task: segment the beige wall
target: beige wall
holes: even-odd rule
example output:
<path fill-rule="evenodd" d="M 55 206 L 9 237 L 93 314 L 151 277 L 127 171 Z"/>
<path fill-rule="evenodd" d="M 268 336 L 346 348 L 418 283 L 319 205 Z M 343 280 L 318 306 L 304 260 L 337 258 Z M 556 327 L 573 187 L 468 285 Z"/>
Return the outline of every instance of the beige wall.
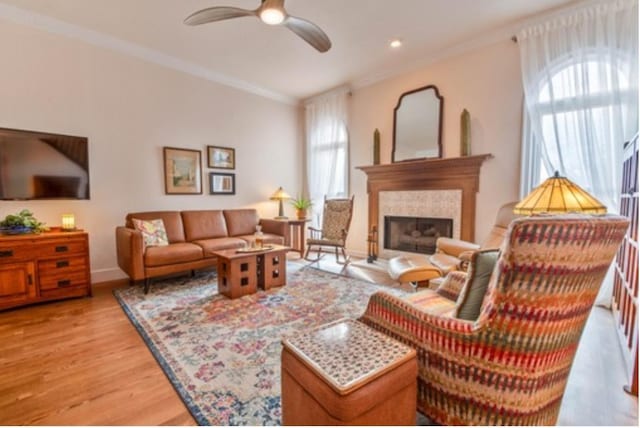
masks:
<path fill-rule="evenodd" d="M 391 158 L 393 123 L 393 110 L 402 92 L 431 84 L 436 85 L 444 99 L 443 157 L 459 157 L 460 125 L 460 115 L 465 107 L 471 114 L 471 138 L 472 154 L 492 153 L 494 157 L 483 164 L 480 179 L 480 190 L 477 195 L 476 240 L 480 241 L 485 238 L 492 224 L 499 206 L 518 197 L 521 119 L 521 105 L 523 96 L 518 51 L 515 42 L 506 41 L 437 62 L 420 70 L 399 76 L 353 91 L 350 113 L 351 163 L 353 167 L 372 164 L 373 133 L 376 127 L 381 131 L 381 163 L 389 163 Z M 353 221 L 347 247 L 357 252 L 366 252 L 367 222 L 367 207 L 366 176 L 362 171 L 351 168 L 351 192 L 356 195 Z"/>
<path fill-rule="evenodd" d="M 116 264 L 114 228 L 122 223 L 127 212 L 145 210 L 213 209 L 252 206 L 258 208 L 262 215 L 273 218 L 277 213 L 277 204 L 267 199 L 280 185 L 293 195 L 301 191 L 302 139 L 298 108 L 210 82 L 72 39 L 3 21 L 0 26 L 0 50 L 2 57 L 0 72 L 0 127 L 15 128 L 84 136 L 89 138 L 91 201 L 0 201 L 0 217 L 27 208 L 32 210 L 37 218 L 51 226 L 59 225 L 61 213 L 75 213 L 78 226 L 90 232 L 92 278 L 98 281 L 122 276 Z M 162 156 L 162 146 L 203 150 L 203 194 L 183 196 L 164 195 Z M 236 196 L 214 196 L 208 194 L 206 159 L 206 145 L 228 146 L 236 149 L 236 191 Z"/>

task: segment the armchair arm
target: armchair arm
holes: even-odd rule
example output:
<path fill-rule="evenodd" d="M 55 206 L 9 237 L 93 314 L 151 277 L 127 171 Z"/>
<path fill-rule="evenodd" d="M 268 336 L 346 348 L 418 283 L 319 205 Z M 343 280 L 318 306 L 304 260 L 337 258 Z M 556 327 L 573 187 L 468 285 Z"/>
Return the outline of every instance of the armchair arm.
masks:
<path fill-rule="evenodd" d="M 309 233 L 309 237 L 312 239 L 321 239 L 322 237 L 322 230 L 320 229 L 315 228 L 311 226 L 308 227 Z"/>
<path fill-rule="evenodd" d="M 451 238 L 441 237 L 436 240 L 436 253 L 443 253 L 454 256 L 460 258 L 460 254 L 467 251 L 475 251 L 480 249 L 480 245 L 469 242 Z"/>
<path fill-rule="evenodd" d="M 460 259 L 460 269 L 464 271 L 466 271 L 471 261 L 471 259 L 473 255 L 477 250 L 469 250 L 467 251 L 463 251 L 463 252 L 459 254 L 458 258 Z"/>
<path fill-rule="evenodd" d="M 359 320 L 379 331 L 383 332 L 406 344 L 419 350 L 417 354 L 421 355 L 423 349 L 425 354 L 432 353 L 441 354 L 445 353 L 456 354 L 465 359 L 470 356 L 472 339 L 475 335 L 475 327 L 473 322 L 455 318 L 436 316 L 423 311 L 413 306 L 407 301 L 384 292 L 377 292 L 371 296 L 364 314 Z"/>
<path fill-rule="evenodd" d="M 272 219 L 260 219 L 259 223 L 262 227 L 262 232 L 266 233 L 278 235 L 286 238 L 288 235 L 288 228 L 289 224 L 285 221 L 281 221 Z"/>
<path fill-rule="evenodd" d="M 145 278 L 144 263 L 144 250 L 142 234 L 138 231 L 134 229 L 120 226 L 116 227 L 116 239 L 117 259 L 119 267 L 134 281 L 140 280 Z"/>

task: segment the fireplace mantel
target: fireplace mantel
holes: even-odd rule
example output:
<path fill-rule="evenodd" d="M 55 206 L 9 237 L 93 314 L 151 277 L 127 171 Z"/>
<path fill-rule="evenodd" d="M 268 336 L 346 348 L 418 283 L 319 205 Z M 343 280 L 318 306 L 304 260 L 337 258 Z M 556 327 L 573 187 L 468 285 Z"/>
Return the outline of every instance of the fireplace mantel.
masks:
<path fill-rule="evenodd" d="M 380 230 L 378 223 L 379 197 L 379 192 L 384 191 L 431 190 L 454 190 L 458 189 L 462 191 L 462 210 L 460 235 L 461 239 L 474 242 L 475 236 L 475 220 L 476 194 L 479 189 L 479 174 L 482 163 L 493 156 L 489 154 L 441 159 L 429 159 L 400 162 L 390 164 L 356 167 L 367 174 L 367 191 L 369 195 L 368 214 L 369 231 L 374 226 Z"/>

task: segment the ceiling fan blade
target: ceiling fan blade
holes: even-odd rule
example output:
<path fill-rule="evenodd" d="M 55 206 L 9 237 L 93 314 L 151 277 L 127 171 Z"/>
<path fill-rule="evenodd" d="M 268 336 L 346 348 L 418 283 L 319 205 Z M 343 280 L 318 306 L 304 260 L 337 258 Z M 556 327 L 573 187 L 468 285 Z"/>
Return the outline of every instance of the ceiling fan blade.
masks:
<path fill-rule="evenodd" d="M 327 35 L 315 24 L 309 21 L 289 15 L 282 24 L 302 38 L 320 52 L 327 52 L 331 47 L 331 42 Z"/>
<path fill-rule="evenodd" d="M 193 13 L 184 20 L 184 23 L 188 25 L 198 25 L 218 21 L 241 17 L 248 16 L 257 16 L 257 12 L 254 10 L 250 10 L 233 7 L 213 7 L 205 9 Z"/>

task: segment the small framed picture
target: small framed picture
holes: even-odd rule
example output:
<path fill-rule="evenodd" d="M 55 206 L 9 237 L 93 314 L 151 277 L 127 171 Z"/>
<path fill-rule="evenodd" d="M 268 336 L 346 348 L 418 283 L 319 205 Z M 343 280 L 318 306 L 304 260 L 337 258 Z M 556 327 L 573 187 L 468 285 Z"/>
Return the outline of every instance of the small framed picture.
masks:
<path fill-rule="evenodd" d="M 229 169 L 235 169 L 235 149 L 231 148 L 212 146 L 207 146 L 208 168 Z"/>
<path fill-rule="evenodd" d="M 210 194 L 233 195 L 235 194 L 235 174 L 231 173 L 216 173 L 214 172 L 209 174 L 210 182 Z"/>
<path fill-rule="evenodd" d="M 163 151 L 165 182 L 165 194 L 202 194 L 202 180 L 201 157 L 201 150 L 196 150 L 184 149 L 169 147 L 164 147 Z"/>

